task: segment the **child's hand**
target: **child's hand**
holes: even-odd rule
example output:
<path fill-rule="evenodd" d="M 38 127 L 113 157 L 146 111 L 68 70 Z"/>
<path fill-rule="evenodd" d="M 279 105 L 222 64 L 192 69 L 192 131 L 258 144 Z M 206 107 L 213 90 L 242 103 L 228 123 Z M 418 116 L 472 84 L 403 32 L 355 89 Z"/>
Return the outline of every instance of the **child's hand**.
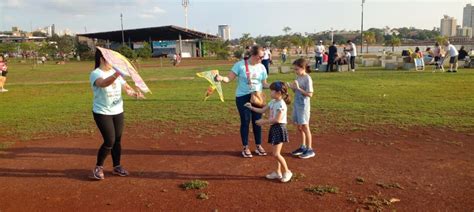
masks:
<path fill-rule="evenodd" d="M 294 89 L 300 89 L 299 84 L 297 80 L 295 80 L 294 83 L 293 87 L 294 85 Z"/>
<path fill-rule="evenodd" d="M 214 77 L 214 81 L 219 82 L 220 82 L 224 79 L 222 79 L 223 77 L 219 75 L 217 75 Z"/>
<path fill-rule="evenodd" d="M 244 106 L 250 109 L 252 108 L 252 106 L 250 102 L 248 102 L 244 104 Z"/>
<path fill-rule="evenodd" d="M 255 122 L 255 123 L 260 126 L 264 125 L 265 124 L 265 120 L 264 119 L 260 119 Z"/>
<path fill-rule="evenodd" d="M 146 99 L 146 98 L 143 94 L 139 89 L 137 89 L 136 96 L 137 99 Z"/>

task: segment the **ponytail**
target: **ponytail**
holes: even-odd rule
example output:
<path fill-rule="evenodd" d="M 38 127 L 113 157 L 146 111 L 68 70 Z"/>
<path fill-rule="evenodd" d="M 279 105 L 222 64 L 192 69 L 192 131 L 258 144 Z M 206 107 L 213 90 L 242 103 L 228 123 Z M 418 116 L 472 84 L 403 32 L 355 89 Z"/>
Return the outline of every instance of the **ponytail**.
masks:
<path fill-rule="evenodd" d="M 288 93 L 287 91 L 286 93 L 282 93 L 283 95 L 283 100 L 284 100 L 286 104 L 290 104 L 291 103 L 291 99 L 289 94 Z"/>
<path fill-rule="evenodd" d="M 307 74 L 311 73 L 311 69 L 310 65 L 306 65 L 305 69 L 306 73 L 309 73 Z"/>
<path fill-rule="evenodd" d="M 273 82 L 270 86 L 270 89 L 276 91 L 281 92 L 281 93 L 286 104 L 290 104 L 291 102 L 290 96 L 288 92 L 288 88 L 286 83 L 279 81 L 275 81 L 277 82 Z"/>

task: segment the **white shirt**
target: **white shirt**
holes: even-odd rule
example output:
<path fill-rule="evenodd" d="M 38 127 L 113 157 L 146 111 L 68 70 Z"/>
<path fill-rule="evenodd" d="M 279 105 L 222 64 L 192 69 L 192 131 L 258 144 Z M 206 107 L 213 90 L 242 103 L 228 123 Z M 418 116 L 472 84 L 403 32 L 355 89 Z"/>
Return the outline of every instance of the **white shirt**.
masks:
<path fill-rule="evenodd" d="M 450 57 L 454 57 L 458 56 L 458 52 L 455 46 L 451 44 L 449 44 L 448 47 L 448 49 Z"/>
<path fill-rule="evenodd" d="M 351 56 L 357 56 L 357 49 L 355 44 L 353 43 L 349 44 L 351 45 L 351 51 L 350 52 Z"/>
<path fill-rule="evenodd" d="M 325 51 L 325 47 L 322 45 L 317 45 L 315 48 L 315 52 L 316 56 L 320 57 Z"/>
<path fill-rule="evenodd" d="M 270 119 L 276 118 L 276 114 L 277 116 L 278 112 L 281 112 L 281 119 L 276 121 L 278 121 L 278 123 L 285 124 L 287 123 L 287 108 L 286 104 L 283 99 L 278 100 L 272 99 L 268 105 L 269 105 L 270 113 Z"/>
<path fill-rule="evenodd" d="M 264 51 L 264 55 L 263 60 L 269 60 L 270 58 L 271 53 L 269 49 L 267 49 Z"/>

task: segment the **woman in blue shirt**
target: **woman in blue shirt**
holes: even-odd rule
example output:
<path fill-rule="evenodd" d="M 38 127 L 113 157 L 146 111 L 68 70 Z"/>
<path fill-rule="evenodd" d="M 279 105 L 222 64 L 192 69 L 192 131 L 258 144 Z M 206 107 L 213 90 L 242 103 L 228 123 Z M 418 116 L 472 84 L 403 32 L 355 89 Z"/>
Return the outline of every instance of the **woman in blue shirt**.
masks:
<path fill-rule="evenodd" d="M 252 111 L 243 105 L 250 102 L 251 93 L 256 91 L 261 92 L 263 88 L 268 88 L 267 77 L 267 73 L 265 68 L 261 63 L 264 56 L 264 51 L 262 47 L 257 46 L 253 46 L 250 51 L 250 56 L 247 60 L 242 60 L 234 64 L 231 71 L 227 77 L 217 76 L 215 80 L 227 83 L 235 79 L 238 79 L 238 86 L 236 90 L 236 105 L 239 112 L 241 122 L 240 131 L 243 146 L 242 157 L 249 158 L 253 157 L 248 145 L 248 138 L 250 123 L 251 120 L 256 146 L 255 154 L 263 156 L 267 154 L 261 145 L 262 141 L 262 132 L 261 127 L 256 124 L 255 122 L 260 119 L 262 115 Z"/>
<path fill-rule="evenodd" d="M 136 91 L 128 85 L 119 72 L 113 70 L 112 65 L 107 62 L 100 51 L 96 48 L 95 59 L 95 70 L 92 71 L 90 77 L 90 83 L 94 94 L 93 105 L 93 116 L 97 126 L 101 133 L 104 141 L 98 152 L 96 167 L 94 168 L 92 178 L 95 179 L 100 180 L 104 179 L 103 166 L 105 160 L 110 151 L 111 152 L 113 163 L 113 174 L 121 176 L 127 176 L 129 173 L 120 165 L 121 151 L 121 138 L 124 125 L 124 121 L 122 91 L 123 90 L 130 96 L 143 99 L 144 97 L 140 91 Z"/>

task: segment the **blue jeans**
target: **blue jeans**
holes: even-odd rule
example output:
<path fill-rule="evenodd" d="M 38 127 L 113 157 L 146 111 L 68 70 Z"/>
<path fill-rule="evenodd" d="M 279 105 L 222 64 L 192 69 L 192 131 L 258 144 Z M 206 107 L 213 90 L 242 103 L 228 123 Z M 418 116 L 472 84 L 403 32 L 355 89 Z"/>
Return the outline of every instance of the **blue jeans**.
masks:
<path fill-rule="evenodd" d="M 244 103 L 250 102 L 251 95 L 249 94 L 247 95 L 239 97 L 236 97 L 236 105 L 239 112 L 241 123 L 240 127 L 240 131 L 242 143 L 243 147 L 248 145 L 248 138 L 250 121 L 252 121 L 253 131 L 254 136 L 256 145 L 260 145 L 262 142 L 262 128 L 254 122 L 262 118 L 262 114 L 257 113 L 252 111 L 243 105 L 246 104 Z"/>
<path fill-rule="evenodd" d="M 315 69 L 319 69 L 319 67 L 322 63 L 323 59 L 322 55 L 321 57 L 317 56 L 315 58 L 316 62 L 315 65 Z"/>
<path fill-rule="evenodd" d="M 266 69 L 267 75 L 269 74 L 269 66 L 270 60 L 269 59 L 267 60 L 262 60 L 262 64 L 264 65 Z"/>

